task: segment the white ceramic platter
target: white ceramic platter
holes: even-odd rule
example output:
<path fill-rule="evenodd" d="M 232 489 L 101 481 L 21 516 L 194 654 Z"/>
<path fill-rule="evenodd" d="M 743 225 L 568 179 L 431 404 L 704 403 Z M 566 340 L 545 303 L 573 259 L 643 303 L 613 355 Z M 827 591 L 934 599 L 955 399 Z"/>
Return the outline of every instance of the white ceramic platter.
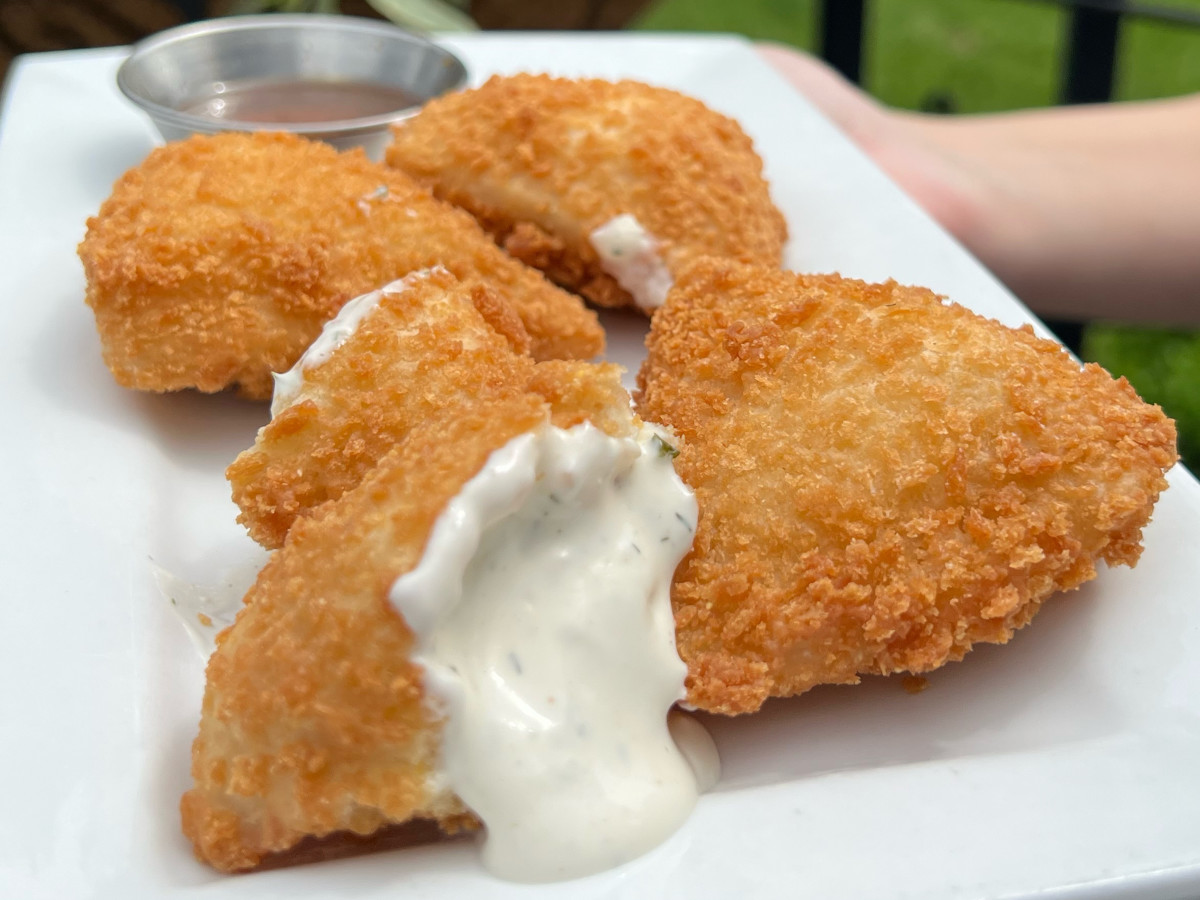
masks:
<path fill-rule="evenodd" d="M 251 439 L 267 410 L 224 396 L 144 396 L 117 388 L 102 365 L 74 246 L 115 180 L 156 142 L 148 121 L 120 98 L 114 84 L 118 50 L 24 57 L 11 73 L 0 127 L 0 384 L 3 389 L 0 618 L 0 898 L 144 900 L 190 896 L 221 898 L 781 897 L 840 898 L 1168 898 L 1200 895 L 1200 489 L 1179 467 L 1145 535 L 1146 551 L 1137 570 L 1113 570 L 1074 595 L 1057 598 L 1008 647 L 986 647 L 932 676 L 926 692 L 909 696 L 895 680 L 874 679 L 856 688 L 821 688 L 743 720 L 711 722 L 726 766 L 722 782 L 668 844 L 617 871 L 563 885 L 535 888 L 497 882 L 479 868 L 470 843 L 458 842 L 246 876 L 222 877 L 194 861 L 176 820 L 202 691 L 202 662 L 155 586 L 152 563 L 200 583 L 236 579 L 259 557 L 235 521 L 222 469 Z M 453 40 L 476 76 L 526 69 L 635 78 L 679 88 L 738 118 L 756 142 L 792 232 L 789 266 L 925 284 L 1010 325 L 1030 318 L 1008 293 L 757 58 L 748 44 L 733 38 L 487 35 Z M 612 336 L 616 358 L 635 364 L 640 352 L 639 328 L 623 318 Z"/>

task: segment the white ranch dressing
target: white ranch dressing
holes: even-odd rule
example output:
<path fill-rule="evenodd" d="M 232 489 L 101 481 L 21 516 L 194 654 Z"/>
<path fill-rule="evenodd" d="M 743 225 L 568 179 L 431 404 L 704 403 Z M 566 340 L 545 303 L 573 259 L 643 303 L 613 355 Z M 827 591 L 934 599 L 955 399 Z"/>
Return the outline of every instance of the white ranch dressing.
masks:
<path fill-rule="evenodd" d="M 445 719 L 441 771 L 434 789 L 454 791 L 485 823 L 483 862 L 494 874 L 514 881 L 541 882 L 577 877 L 625 863 L 661 843 L 681 825 L 695 804 L 699 781 L 688 758 L 712 770 L 716 751 L 701 727 L 681 729 L 689 744 L 699 745 L 685 757 L 668 729 L 668 710 L 683 697 L 686 668 L 676 652 L 669 589 L 674 569 L 691 544 L 698 512 L 693 495 L 674 472 L 663 433 L 645 426 L 636 439 L 614 439 L 587 423 L 565 431 L 547 424 L 496 451 L 439 516 L 418 567 L 395 581 L 389 598 L 417 636 L 415 659 L 425 670 L 427 695 Z"/>
<path fill-rule="evenodd" d="M 622 288 L 629 292 L 639 307 L 646 311 L 651 311 L 661 306 L 673 284 L 671 273 L 658 254 L 659 242 L 630 214 L 621 214 L 592 231 L 588 237 L 599 258 L 604 271 L 615 279 Z"/>
<path fill-rule="evenodd" d="M 274 385 L 271 408 L 272 418 L 299 400 L 302 394 L 304 372 L 323 363 L 352 335 L 386 295 L 399 295 L 410 289 L 416 281 L 427 278 L 431 270 L 418 270 L 379 289 L 349 300 L 339 311 L 335 317 L 326 322 L 318 336 L 292 367 L 286 373 L 273 373 Z"/>

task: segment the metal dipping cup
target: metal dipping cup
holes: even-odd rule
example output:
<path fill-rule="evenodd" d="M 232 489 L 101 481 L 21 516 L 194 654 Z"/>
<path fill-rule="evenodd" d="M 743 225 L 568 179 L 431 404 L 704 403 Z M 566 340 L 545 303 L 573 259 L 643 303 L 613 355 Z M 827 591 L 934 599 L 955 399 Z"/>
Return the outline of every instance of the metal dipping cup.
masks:
<path fill-rule="evenodd" d="M 454 54 L 430 41 L 385 22 L 361 18 L 307 14 L 274 14 L 213 19 L 169 29 L 138 42 L 117 73 L 117 84 L 126 97 L 147 112 L 167 142 L 193 135 L 229 131 L 285 131 L 325 141 L 340 149 L 362 146 L 373 159 L 379 159 L 389 139 L 388 126 L 415 113 L 421 104 L 441 94 L 464 87 L 469 77 L 465 66 Z M 314 121 L 258 122 L 208 116 L 188 110 L 234 85 L 288 81 L 363 84 L 403 91 L 414 98 L 402 107 L 381 114 L 334 120 Z"/>

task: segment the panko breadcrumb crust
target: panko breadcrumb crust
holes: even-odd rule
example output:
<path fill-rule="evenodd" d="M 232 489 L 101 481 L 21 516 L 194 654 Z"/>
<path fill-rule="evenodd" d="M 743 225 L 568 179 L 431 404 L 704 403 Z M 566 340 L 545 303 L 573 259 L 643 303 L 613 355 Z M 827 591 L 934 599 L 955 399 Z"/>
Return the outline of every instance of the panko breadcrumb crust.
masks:
<path fill-rule="evenodd" d="M 637 82 L 555 78 L 544 75 L 494 76 L 478 89 L 447 95 L 428 103 L 418 115 L 397 125 L 385 160 L 431 188 L 436 195 L 471 212 L 509 252 L 600 306 L 632 306 L 631 296 L 603 270 L 588 238 L 592 231 L 620 214 L 632 214 L 660 243 L 660 254 L 672 273 L 701 255 L 718 255 L 768 265 L 779 265 L 787 233 L 785 220 L 771 200 L 761 161 L 740 125 L 691 97 Z"/>
<path fill-rule="evenodd" d="M 366 834 L 416 819 L 432 819 L 448 832 L 477 824 L 460 802 L 432 776 L 439 760 L 441 725 L 425 702 L 421 671 L 410 659 L 414 636 L 387 599 L 393 581 L 416 566 L 437 517 L 492 453 L 512 438 L 552 421 L 565 427 L 605 411 L 597 425 L 614 436 L 633 433 L 634 419 L 616 367 L 557 361 L 506 382 L 505 388 L 485 398 L 466 395 L 418 421 L 355 487 L 296 522 L 253 586 L 235 623 L 221 635 L 209 663 L 199 733 L 192 750 L 193 787 L 181 798 L 182 827 L 200 859 L 225 872 L 253 868 L 313 837 Z"/>
<path fill-rule="evenodd" d="M 437 200 L 396 169 L 371 162 L 360 150 L 341 153 L 324 144 L 281 133 L 226 134 L 193 137 L 160 147 L 118 180 L 78 247 L 106 363 L 121 385 L 152 392 L 194 388 L 211 393 L 235 385 L 247 398 L 270 398 L 273 372 L 286 371 L 345 302 L 410 272 L 440 264 L 462 279 L 486 282 L 519 312 L 537 358 L 589 358 L 603 350 L 603 334 L 593 313 L 538 273 L 504 254 L 468 215 Z"/>
<path fill-rule="evenodd" d="M 421 670 L 410 659 L 413 634 L 387 601 L 391 582 L 415 566 L 438 514 L 496 448 L 545 419 L 544 403 L 520 389 L 487 411 L 428 420 L 383 460 L 357 488 L 298 522 L 258 578 L 233 626 L 222 633 L 208 665 L 199 734 L 191 750 L 194 785 L 181 799 L 182 826 L 198 858 L 225 872 L 251 868 L 271 853 L 286 850 L 304 838 L 348 831 L 359 835 L 414 818 L 436 819 L 451 831 L 465 823 L 467 811 L 452 793 L 435 790 L 433 778 L 440 751 L 440 726 L 424 701 Z"/>
<path fill-rule="evenodd" d="M 679 652 L 689 667 L 688 701 L 701 709 L 730 714 L 754 711 L 770 696 L 790 696 L 822 683 L 854 683 L 862 673 L 925 672 L 963 656 L 975 642 L 1006 642 L 1051 594 L 1076 587 L 1096 574 L 1096 562 L 1133 565 L 1140 554 L 1140 536 L 1176 456 L 1174 423 L 1096 365 L 1081 366 L 1054 342 L 987 320 L 924 289 L 788 273 L 710 259 L 685 272 L 652 322 L 636 400 L 641 418 L 671 426 L 682 440 L 676 470 L 696 492 L 701 516 L 693 549 L 678 568 L 672 591 Z"/>
<path fill-rule="evenodd" d="M 486 286 L 465 284 L 440 267 L 420 277 L 410 277 L 403 291 L 385 294 L 350 337 L 325 361 L 304 371 L 301 394 L 258 432 L 254 446 L 240 454 L 226 471 L 241 521 L 254 539 L 267 548 L 279 547 L 294 521 L 356 485 L 398 441 L 425 418 L 470 402 L 486 403 L 505 396 L 529 379 L 535 364 L 531 357 L 512 352 L 528 344 L 522 329 Z"/>

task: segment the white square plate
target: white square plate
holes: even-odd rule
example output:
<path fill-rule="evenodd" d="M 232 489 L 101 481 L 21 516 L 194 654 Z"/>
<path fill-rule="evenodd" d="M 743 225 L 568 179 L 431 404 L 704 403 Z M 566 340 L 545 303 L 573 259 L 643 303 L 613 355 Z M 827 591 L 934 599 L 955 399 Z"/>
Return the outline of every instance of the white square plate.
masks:
<path fill-rule="evenodd" d="M 259 557 L 235 520 L 222 468 L 251 441 L 267 410 L 226 397 L 138 395 L 118 388 L 102 365 L 74 247 L 117 176 L 141 160 L 156 140 L 148 121 L 121 99 L 113 83 L 119 50 L 25 57 L 14 67 L 0 124 L 0 384 L 5 394 L 0 460 L 5 478 L 0 533 L 4 556 L 0 666 L 0 896 L 13 898 L 332 897 L 661 897 L 800 896 L 818 898 L 1168 898 L 1200 895 L 1200 557 L 1200 489 L 1179 467 L 1145 535 L 1146 551 L 1137 569 L 1107 571 L 1082 591 L 1052 600 L 1031 627 L 1005 647 L 985 647 L 932 676 L 926 692 L 909 696 L 895 680 L 873 679 L 855 688 L 821 688 L 750 718 L 711 722 L 724 758 L 724 780 L 668 844 L 619 870 L 563 885 L 533 888 L 496 882 L 479 868 L 469 843 L 457 842 L 247 876 L 223 877 L 195 862 L 178 828 L 177 799 L 185 788 L 202 687 L 202 663 L 155 587 L 151 561 L 195 582 L 219 582 Z M 485 35 L 453 39 L 479 81 L 490 72 L 526 69 L 640 79 L 679 88 L 740 119 L 765 158 L 775 197 L 791 223 L 789 266 L 928 285 L 985 314 L 1015 325 L 1030 318 L 1006 291 L 736 38 Z M 624 318 L 613 339 L 616 358 L 637 365 L 641 332 Z"/>

